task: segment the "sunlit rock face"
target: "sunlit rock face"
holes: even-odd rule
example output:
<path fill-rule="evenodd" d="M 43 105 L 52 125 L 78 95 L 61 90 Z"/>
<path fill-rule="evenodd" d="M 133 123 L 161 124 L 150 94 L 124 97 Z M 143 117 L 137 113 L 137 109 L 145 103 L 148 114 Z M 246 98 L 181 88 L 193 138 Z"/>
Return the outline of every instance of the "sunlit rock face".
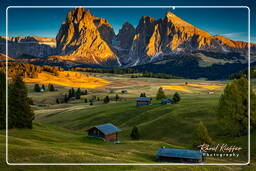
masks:
<path fill-rule="evenodd" d="M 246 55 L 248 48 L 248 43 L 240 41 L 234 41 L 229 39 L 222 36 L 214 36 L 186 22 L 170 12 L 167 12 L 164 18 L 157 20 L 151 17 L 145 16 L 141 18 L 139 24 L 136 29 L 135 34 L 131 48 L 129 52 L 130 58 L 129 58 L 131 65 L 136 65 L 140 64 L 147 63 L 161 59 L 163 56 L 184 54 L 185 53 L 189 53 L 200 50 L 205 51 L 210 51 L 220 53 L 238 52 Z M 251 44 L 252 49 L 255 49 L 255 44 Z"/>
<path fill-rule="evenodd" d="M 117 64 L 117 56 L 111 48 L 111 43 L 115 35 L 112 26 L 108 23 L 106 19 L 96 17 L 91 15 L 90 11 L 83 8 L 75 8 L 68 13 L 67 17 L 65 22 L 63 22 L 56 38 L 57 44 L 57 48 L 62 52 L 57 56 L 50 58 L 58 58 L 62 60 L 70 60 L 79 62 L 83 63 L 94 64 L 104 64 L 104 63 L 113 65 Z"/>

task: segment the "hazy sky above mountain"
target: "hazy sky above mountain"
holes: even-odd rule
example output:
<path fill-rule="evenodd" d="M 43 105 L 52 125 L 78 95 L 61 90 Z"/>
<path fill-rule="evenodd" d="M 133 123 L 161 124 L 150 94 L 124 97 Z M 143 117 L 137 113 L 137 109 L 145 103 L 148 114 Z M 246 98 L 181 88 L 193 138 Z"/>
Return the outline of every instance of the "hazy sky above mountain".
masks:
<path fill-rule="evenodd" d="M 93 8 L 90 9 L 92 14 L 98 17 L 106 18 L 113 27 L 116 33 L 118 32 L 124 22 L 128 21 L 136 27 L 141 16 L 150 16 L 156 18 L 156 19 L 163 18 L 166 12 L 170 11 L 184 20 L 203 30 L 204 30 L 214 35 L 219 34 L 235 40 L 240 40 L 247 41 L 248 23 L 248 10 L 245 8 L 227 9 L 229 8 L 220 9 L 184 8 L 176 8 L 175 10 L 166 8 L 155 8 L 145 9 L 141 8 L 137 9 L 125 8 L 116 9 L 110 8 L 99 9 Z M 55 37 L 59 29 L 62 22 L 65 21 L 66 15 L 71 8 L 10 8 L 8 11 L 8 28 L 9 36 L 26 36 L 30 35 L 48 37 Z M 88 3 L 80 3 L 80 5 L 169 5 L 170 1 L 169 2 L 161 0 L 156 1 L 148 0 L 146 4 L 144 0 L 140 1 L 133 1 L 134 3 L 129 2 L 125 3 L 114 3 L 116 0 L 110 0 L 108 4 L 104 3 L 96 3 L 89 1 L 85 1 Z M 25 0 L 23 3 L 11 3 L 6 1 L 6 2 L 0 5 L 2 9 L 9 5 L 58 5 L 55 3 L 32 3 L 32 1 Z M 71 4 L 64 1 L 61 5 L 78 5 L 77 1 Z M 190 5 L 183 0 L 184 4 L 172 3 L 175 5 Z M 5 35 L 4 29 L 1 28 L 0 33 L 1 35 Z M 255 42 L 254 32 L 251 37 L 252 41 Z M 195 5 L 208 5 L 203 2 Z M 252 23 L 252 30 L 254 27 L 254 23 Z M 212 6 L 217 4 L 208 4 Z M 228 4 L 219 4 L 223 6 Z"/>

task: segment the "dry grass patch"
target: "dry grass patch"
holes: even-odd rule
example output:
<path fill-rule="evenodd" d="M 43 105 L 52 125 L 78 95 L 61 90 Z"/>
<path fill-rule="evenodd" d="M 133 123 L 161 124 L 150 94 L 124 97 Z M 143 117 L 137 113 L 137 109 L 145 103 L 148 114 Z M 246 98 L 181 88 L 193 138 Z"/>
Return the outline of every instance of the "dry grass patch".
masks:
<path fill-rule="evenodd" d="M 109 84 L 111 83 L 103 79 L 94 77 L 79 73 L 80 72 L 68 71 L 63 71 L 58 73 L 58 76 L 53 75 L 47 72 L 43 72 L 38 74 L 38 78 L 25 78 L 24 81 L 27 82 L 36 82 L 42 84 L 50 84 L 48 83 L 64 86 L 74 87 L 87 88 L 95 88 Z"/>
<path fill-rule="evenodd" d="M 214 85 L 210 85 L 196 84 L 187 84 L 187 86 L 196 87 L 202 88 L 210 90 L 222 89 L 223 87 L 224 86 Z"/>
<path fill-rule="evenodd" d="M 187 86 L 172 85 L 165 85 L 160 87 L 162 87 L 162 88 L 170 90 L 174 90 L 186 92 L 190 93 L 191 92 L 188 88 Z"/>

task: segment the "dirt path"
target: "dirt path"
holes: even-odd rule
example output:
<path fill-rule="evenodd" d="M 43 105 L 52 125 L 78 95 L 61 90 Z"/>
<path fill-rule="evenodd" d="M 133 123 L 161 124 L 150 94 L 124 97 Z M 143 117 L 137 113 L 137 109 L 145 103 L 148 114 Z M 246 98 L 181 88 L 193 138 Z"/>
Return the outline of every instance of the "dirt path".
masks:
<path fill-rule="evenodd" d="M 39 120 L 43 118 L 52 116 L 58 114 L 66 112 L 70 112 L 71 111 L 83 109 L 91 107 L 92 106 L 84 106 L 78 105 L 80 106 L 74 106 L 65 108 L 53 109 L 42 109 L 33 111 L 35 112 L 35 120 Z"/>

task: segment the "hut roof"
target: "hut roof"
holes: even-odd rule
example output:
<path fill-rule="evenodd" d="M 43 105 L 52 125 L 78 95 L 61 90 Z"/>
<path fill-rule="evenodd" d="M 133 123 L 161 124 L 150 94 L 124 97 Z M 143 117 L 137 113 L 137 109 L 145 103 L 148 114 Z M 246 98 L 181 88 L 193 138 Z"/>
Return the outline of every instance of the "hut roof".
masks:
<path fill-rule="evenodd" d="M 136 100 L 139 101 L 151 101 L 151 98 L 149 97 L 137 97 Z"/>
<path fill-rule="evenodd" d="M 202 153 L 200 151 L 190 150 L 183 149 L 169 148 L 161 148 L 157 151 L 156 155 L 158 156 L 171 157 L 183 158 L 198 159 L 198 160 L 202 159 Z"/>
<path fill-rule="evenodd" d="M 120 132 L 121 130 L 112 124 L 110 123 L 106 123 L 108 124 L 104 124 L 95 126 L 94 127 L 98 129 L 104 134 L 109 134 L 115 132 Z"/>

